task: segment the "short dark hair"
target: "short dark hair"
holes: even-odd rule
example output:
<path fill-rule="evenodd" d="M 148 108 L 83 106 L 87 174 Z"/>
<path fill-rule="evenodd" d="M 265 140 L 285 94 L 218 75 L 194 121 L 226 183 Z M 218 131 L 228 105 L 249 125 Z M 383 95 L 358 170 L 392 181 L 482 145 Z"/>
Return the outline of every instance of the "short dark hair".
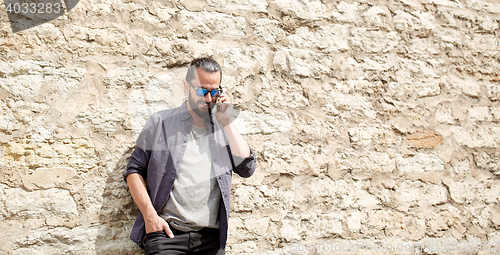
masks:
<path fill-rule="evenodd" d="M 203 71 L 211 73 L 219 72 L 220 74 L 220 83 L 222 80 L 222 70 L 220 65 L 211 57 L 204 57 L 200 58 L 196 58 L 191 62 L 186 75 L 186 81 L 190 82 L 194 79 L 196 78 L 196 68 L 200 67 Z"/>

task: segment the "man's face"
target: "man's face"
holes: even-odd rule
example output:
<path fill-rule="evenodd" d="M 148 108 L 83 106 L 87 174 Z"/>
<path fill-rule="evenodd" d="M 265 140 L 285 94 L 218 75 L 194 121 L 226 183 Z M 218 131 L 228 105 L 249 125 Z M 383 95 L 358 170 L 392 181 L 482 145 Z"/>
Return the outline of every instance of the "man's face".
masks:
<path fill-rule="evenodd" d="M 216 98 L 213 98 L 209 92 L 204 96 L 198 96 L 195 89 L 202 88 L 210 90 L 218 89 L 220 84 L 220 72 L 210 73 L 205 71 L 200 68 L 196 68 L 197 78 L 187 82 L 188 84 L 188 102 L 190 107 L 197 116 L 204 118 L 208 116 L 208 108 L 210 107 L 209 102 L 215 102 Z"/>

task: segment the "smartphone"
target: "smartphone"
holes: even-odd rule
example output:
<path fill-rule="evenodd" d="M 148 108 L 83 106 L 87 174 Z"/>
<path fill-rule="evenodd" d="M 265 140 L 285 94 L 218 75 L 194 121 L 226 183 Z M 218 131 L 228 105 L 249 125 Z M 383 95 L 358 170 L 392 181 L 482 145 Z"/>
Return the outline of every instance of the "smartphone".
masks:
<path fill-rule="evenodd" d="M 220 100 L 220 94 L 218 98 L 217 96 L 216 102 L 217 108 L 217 112 L 220 112 L 221 105 Z"/>

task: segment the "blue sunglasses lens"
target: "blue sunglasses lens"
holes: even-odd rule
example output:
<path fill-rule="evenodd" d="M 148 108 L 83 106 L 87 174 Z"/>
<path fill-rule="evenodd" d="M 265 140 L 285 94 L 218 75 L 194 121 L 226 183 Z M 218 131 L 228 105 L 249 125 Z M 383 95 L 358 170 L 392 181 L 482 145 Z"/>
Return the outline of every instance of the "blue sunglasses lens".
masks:
<path fill-rule="evenodd" d="M 205 96 L 209 91 L 206 89 L 204 89 L 200 88 L 202 89 L 197 89 L 196 92 L 198 96 Z M 220 94 L 220 90 L 214 90 L 210 91 L 212 97 L 218 97 Z"/>
<path fill-rule="evenodd" d="M 211 92 L 211 96 L 214 97 L 218 97 L 220 93 L 219 90 L 214 90 L 212 91 Z"/>
<path fill-rule="evenodd" d="M 203 96 L 207 94 L 208 92 L 208 90 L 204 89 L 197 89 L 196 91 L 198 96 Z"/>

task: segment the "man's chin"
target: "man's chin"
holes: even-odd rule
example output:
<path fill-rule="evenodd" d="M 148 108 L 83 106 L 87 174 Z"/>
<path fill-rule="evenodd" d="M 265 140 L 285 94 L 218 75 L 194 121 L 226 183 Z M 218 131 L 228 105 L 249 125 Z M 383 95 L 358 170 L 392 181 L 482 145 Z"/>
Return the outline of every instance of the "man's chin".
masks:
<path fill-rule="evenodd" d="M 197 109 L 193 109 L 193 111 L 198 117 L 203 118 L 207 117 L 209 113 L 208 110 L 208 108 L 195 108 Z"/>

